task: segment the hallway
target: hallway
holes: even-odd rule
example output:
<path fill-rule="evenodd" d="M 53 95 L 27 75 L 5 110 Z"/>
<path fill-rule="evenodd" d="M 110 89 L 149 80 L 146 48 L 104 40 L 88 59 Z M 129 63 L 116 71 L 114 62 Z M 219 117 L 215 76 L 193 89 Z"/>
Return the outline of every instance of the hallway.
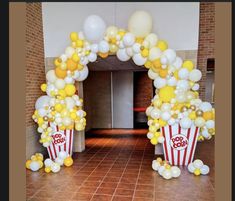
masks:
<path fill-rule="evenodd" d="M 152 146 L 146 136 L 147 130 L 143 129 L 139 130 L 135 130 L 129 129 L 125 130 L 121 129 L 105 130 L 100 129 L 86 133 L 86 151 L 74 154 L 74 166 L 67 168 L 63 167 L 59 173 L 55 174 L 48 174 L 41 170 L 38 172 L 32 172 L 27 170 L 27 201 L 55 201 L 67 201 L 71 200 L 84 201 L 155 201 L 199 201 L 214 200 L 214 140 L 198 143 L 195 159 L 198 158 L 203 160 L 211 169 L 209 176 L 201 176 L 197 177 L 191 174 L 184 168 L 179 178 L 168 181 L 159 176 L 158 173 L 153 171 L 151 167 L 152 160 L 156 158 L 154 155 L 154 146 Z"/>

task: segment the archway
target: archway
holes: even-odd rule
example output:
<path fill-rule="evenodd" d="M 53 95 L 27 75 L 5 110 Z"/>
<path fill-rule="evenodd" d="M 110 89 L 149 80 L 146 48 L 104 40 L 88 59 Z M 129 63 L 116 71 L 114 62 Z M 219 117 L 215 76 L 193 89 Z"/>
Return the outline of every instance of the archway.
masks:
<path fill-rule="evenodd" d="M 169 139 L 165 137 L 166 132 L 165 127 L 180 126 L 178 134 L 182 134 L 183 130 L 192 128 L 197 128 L 192 143 L 196 143 L 196 140 L 210 139 L 215 134 L 214 116 L 215 112 L 210 103 L 201 101 L 198 92 L 199 86 L 198 82 L 201 78 L 202 74 L 199 70 L 195 68 L 193 62 L 188 60 L 184 61 L 178 57 L 173 49 L 169 48 L 167 42 L 163 40 L 159 40 L 157 34 L 151 33 L 152 27 L 152 20 L 150 15 L 143 11 L 137 11 L 130 18 L 128 27 L 128 31 L 112 26 L 107 28 L 103 20 L 98 16 L 93 15 L 88 17 L 84 23 L 83 32 L 78 33 L 74 32 L 70 33 L 71 45 L 67 47 L 64 53 L 54 61 L 55 69 L 47 72 L 46 77 L 48 82 L 41 85 L 41 90 L 48 94 L 39 98 L 36 103 L 33 118 L 38 125 L 38 131 L 41 135 L 40 143 L 49 150 L 49 154 L 52 159 L 56 159 L 58 154 L 56 152 L 65 151 L 72 156 L 71 147 L 71 143 L 73 136 L 73 129 L 80 131 L 85 130 L 86 120 L 85 118 L 86 114 L 82 107 L 83 100 L 76 94 L 75 81 L 81 82 L 87 78 L 89 72 L 87 65 L 90 62 L 95 62 L 98 57 L 104 59 L 111 55 L 116 55 L 119 60 L 124 62 L 129 60 L 133 61 L 135 65 L 147 68 L 149 78 L 154 80 L 154 86 L 157 88 L 155 96 L 146 111 L 148 118 L 149 131 L 147 135 L 153 145 L 160 143 L 164 143 L 165 150 L 164 154 L 167 154 L 167 143 L 171 140 L 172 136 Z M 50 153 L 50 146 L 55 152 L 55 154 Z M 189 163 L 194 156 L 188 156 Z M 183 149 L 187 148 L 182 144 Z M 196 146 L 193 146 L 194 153 Z M 174 154 L 170 155 L 173 159 Z M 55 143 L 60 146 L 55 146 Z"/>

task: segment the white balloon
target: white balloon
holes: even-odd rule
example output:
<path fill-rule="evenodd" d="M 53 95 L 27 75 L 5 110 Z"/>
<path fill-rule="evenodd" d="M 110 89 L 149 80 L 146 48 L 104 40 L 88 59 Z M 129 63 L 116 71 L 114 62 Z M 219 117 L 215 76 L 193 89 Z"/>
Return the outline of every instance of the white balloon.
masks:
<path fill-rule="evenodd" d="M 166 112 L 161 113 L 161 117 L 164 121 L 168 121 L 171 117 L 171 115 L 168 111 L 164 111 Z"/>
<path fill-rule="evenodd" d="M 176 97 L 176 100 L 181 103 L 185 102 L 187 99 L 186 95 L 183 91 L 183 93 L 178 93 Z"/>
<path fill-rule="evenodd" d="M 67 60 L 67 55 L 66 54 L 62 54 L 60 57 L 60 59 L 63 61 L 61 62 L 66 62 Z"/>
<path fill-rule="evenodd" d="M 157 43 L 158 39 L 157 35 L 153 33 L 150 33 L 145 39 L 144 41 L 148 41 L 149 43 L 149 48 L 150 48 L 154 47 Z"/>
<path fill-rule="evenodd" d="M 47 113 L 47 111 L 43 108 L 39 108 L 38 110 L 38 114 L 42 117 L 46 115 Z"/>
<path fill-rule="evenodd" d="M 50 97 L 46 95 L 42 96 L 40 96 L 37 100 L 35 104 L 35 109 L 38 110 L 39 108 L 43 108 L 47 106 L 49 106 Z"/>
<path fill-rule="evenodd" d="M 56 117 L 55 120 L 56 123 L 58 124 L 62 123 L 62 118 L 58 117 Z"/>
<path fill-rule="evenodd" d="M 103 40 L 99 42 L 99 52 L 103 53 L 107 53 L 109 50 L 109 43 L 107 41 Z"/>
<path fill-rule="evenodd" d="M 197 69 L 193 69 L 190 73 L 189 75 L 189 79 L 194 82 L 196 82 L 200 80 L 202 76 L 202 75 L 201 71 Z"/>
<path fill-rule="evenodd" d="M 73 77 L 72 75 L 73 79 L 78 80 L 76 79 L 80 76 L 80 72 L 77 70 L 75 70 L 74 73 Z"/>
<path fill-rule="evenodd" d="M 167 81 L 167 85 L 172 86 L 176 86 L 177 82 L 176 78 L 174 77 L 170 77 Z"/>
<path fill-rule="evenodd" d="M 44 162 L 45 167 L 50 167 L 52 165 L 53 161 L 49 158 L 47 158 Z"/>
<path fill-rule="evenodd" d="M 121 61 L 128 61 L 131 57 L 127 55 L 126 50 L 124 49 L 119 49 L 116 54 L 118 59 Z"/>
<path fill-rule="evenodd" d="M 134 53 L 133 52 L 133 51 L 132 47 L 127 47 L 126 50 L 127 55 L 131 57 L 132 57 Z"/>
<path fill-rule="evenodd" d="M 202 102 L 199 107 L 199 109 L 200 109 L 204 112 L 212 110 L 212 105 L 208 102 Z"/>
<path fill-rule="evenodd" d="M 30 169 L 33 171 L 38 171 L 40 168 L 40 164 L 36 161 L 32 161 L 30 164 Z"/>
<path fill-rule="evenodd" d="M 92 49 L 90 50 L 94 53 L 97 53 L 99 50 L 98 44 L 92 44 L 90 48 Z"/>
<path fill-rule="evenodd" d="M 158 171 L 159 167 L 161 166 L 159 162 L 155 160 L 153 161 L 152 162 L 152 168 L 153 170 Z"/>
<path fill-rule="evenodd" d="M 142 56 L 139 52 L 138 54 L 134 54 L 134 56 L 132 58 L 135 64 L 139 66 L 140 66 L 144 65 L 147 60 L 147 58 L 142 57 Z"/>
<path fill-rule="evenodd" d="M 161 111 L 170 111 L 171 109 L 171 104 L 167 103 L 163 103 L 161 107 Z"/>
<path fill-rule="evenodd" d="M 62 79 L 57 79 L 55 82 L 55 87 L 58 89 L 63 89 L 65 86 L 65 81 Z"/>
<path fill-rule="evenodd" d="M 150 106 L 148 107 L 147 108 L 145 112 L 147 116 L 150 116 L 151 112 L 154 108 L 155 107 Z"/>
<path fill-rule="evenodd" d="M 55 82 L 57 78 L 55 74 L 55 71 L 53 70 L 49 70 L 46 75 L 46 78 L 48 82 L 53 83 Z"/>
<path fill-rule="evenodd" d="M 194 173 L 195 169 L 196 169 L 193 164 L 194 163 L 190 163 L 188 166 L 188 170 L 190 173 Z"/>
<path fill-rule="evenodd" d="M 181 68 L 183 62 L 181 58 L 180 57 L 176 57 L 176 58 L 172 65 L 177 69 Z"/>
<path fill-rule="evenodd" d="M 86 57 L 81 57 L 80 59 L 80 63 L 83 65 L 87 65 L 89 62 L 88 58 Z"/>
<path fill-rule="evenodd" d="M 163 143 L 165 139 L 163 136 L 159 136 L 161 137 L 158 137 L 158 141 L 159 143 Z"/>
<path fill-rule="evenodd" d="M 69 46 L 69 48 L 68 46 L 65 50 L 65 55 L 68 57 L 66 58 L 71 58 L 74 53 L 75 53 L 75 49 L 74 48 Z"/>
<path fill-rule="evenodd" d="M 175 61 L 176 57 L 176 52 L 172 49 L 168 49 L 163 52 L 164 56 L 166 56 L 168 63 L 171 64 Z"/>
<path fill-rule="evenodd" d="M 165 170 L 165 169 L 164 165 L 163 165 L 159 167 L 158 170 L 159 175 L 161 175 L 162 177 L 162 175 Z"/>
<path fill-rule="evenodd" d="M 176 122 L 177 121 L 173 118 L 170 118 L 168 121 L 169 126 L 170 125 L 174 125 Z"/>
<path fill-rule="evenodd" d="M 69 155 L 64 151 L 60 151 L 58 155 L 59 158 L 63 160 Z"/>
<path fill-rule="evenodd" d="M 172 177 L 172 175 L 171 170 L 167 169 L 163 171 L 165 172 L 162 173 L 163 178 L 166 179 L 171 179 Z"/>
<path fill-rule="evenodd" d="M 162 55 L 161 54 L 160 61 L 162 65 L 166 65 L 168 61 L 166 56 Z"/>
<path fill-rule="evenodd" d="M 159 89 L 165 86 L 166 84 L 166 79 L 160 78 L 161 77 L 157 77 L 154 81 L 154 86 L 158 89 Z"/>
<path fill-rule="evenodd" d="M 71 125 L 72 121 L 71 118 L 67 117 L 64 117 L 62 120 L 63 124 L 66 126 L 67 126 Z"/>
<path fill-rule="evenodd" d="M 152 47 L 149 52 L 149 54 L 148 58 L 151 62 L 152 61 L 161 57 L 162 53 L 160 49 L 156 47 Z"/>
<path fill-rule="evenodd" d="M 64 80 L 66 84 L 73 84 L 74 83 L 74 79 L 72 77 L 68 77 L 68 75 Z"/>
<path fill-rule="evenodd" d="M 192 123 L 191 119 L 187 117 L 185 117 L 181 119 L 180 122 L 180 126 L 185 129 L 187 129 L 191 127 Z"/>
<path fill-rule="evenodd" d="M 155 108 L 151 111 L 151 113 L 150 114 L 153 119 L 157 119 L 160 118 L 161 112 L 159 109 Z"/>
<path fill-rule="evenodd" d="M 213 120 L 208 120 L 208 122 L 207 120 L 205 124 L 208 129 L 216 127 L 215 126 L 215 121 Z"/>
<path fill-rule="evenodd" d="M 189 82 L 186 80 L 180 80 L 178 81 L 177 82 L 177 87 L 180 89 L 185 91 L 189 89 L 190 87 Z"/>
<path fill-rule="evenodd" d="M 79 72 L 80 74 L 79 77 L 75 80 L 79 81 L 83 81 L 87 78 L 89 73 L 88 69 L 89 68 L 85 65 L 83 69 L 80 71 Z"/>
<path fill-rule="evenodd" d="M 61 158 L 57 157 L 55 160 L 55 162 L 59 164 L 61 166 L 63 166 L 64 159 L 63 161 Z"/>
<path fill-rule="evenodd" d="M 148 35 L 151 32 L 152 28 L 152 18 L 147 12 L 143 11 L 137 11 L 133 13 L 129 20 L 128 25 L 128 30 L 132 33 L 137 37 L 144 37 Z"/>
<path fill-rule="evenodd" d="M 97 55 L 93 52 L 92 52 L 88 55 L 88 59 L 91 63 L 92 62 L 96 61 L 97 57 Z"/>
<path fill-rule="evenodd" d="M 137 43 L 134 43 L 132 47 L 134 53 L 140 53 L 141 49 L 140 51 L 141 44 Z"/>
<path fill-rule="evenodd" d="M 147 133 L 147 138 L 150 139 L 152 139 L 154 136 L 154 134 L 150 132 Z"/>
<path fill-rule="evenodd" d="M 203 165 L 200 170 L 201 170 L 201 174 L 206 175 L 208 174 L 210 170 L 208 166 L 207 165 Z"/>
<path fill-rule="evenodd" d="M 70 97 L 66 97 L 65 100 L 66 106 L 69 110 L 74 108 L 75 104 L 75 103 L 74 99 Z"/>
<path fill-rule="evenodd" d="M 201 133 L 203 137 L 206 137 L 204 138 L 209 139 L 211 135 L 209 133 L 207 129 L 203 129 Z"/>
<path fill-rule="evenodd" d="M 43 145 L 44 147 L 48 147 L 50 144 L 50 142 L 44 142 Z"/>
<path fill-rule="evenodd" d="M 134 34 L 130 33 L 126 33 L 123 38 L 123 44 L 127 47 L 128 47 L 132 46 L 135 42 L 135 38 Z"/>
<path fill-rule="evenodd" d="M 157 72 L 156 74 L 152 69 L 149 69 L 148 72 L 148 77 L 153 80 L 157 78 L 159 76 Z"/>
<path fill-rule="evenodd" d="M 90 41 L 88 42 L 96 43 L 100 41 L 104 36 L 106 28 L 106 25 L 102 18 L 96 15 L 91 15 L 85 19 L 83 26 L 83 32 L 85 36 L 86 40 Z"/>
<path fill-rule="evenodd" d="M 200 87 L 198 83 L 197 83 L 193 85 L 192 90 L 196 91 L 199 90 L 199 86 Z"/>
<path fill-rule="evenodd" d="M 178 75 L 180 79 L 187 79 L 189 75 L 189 73 L 188 69 L 184 68 L 182 68 L 178 71 Z"/>
<path fill-rule="evenodd" d="M 60 165 L 57 163 L 53 163 L 51 166 L 51 171 L 54 173 L 56 173 L 60 171 Z"/>
<path fill-rule="evenodd" d="M 195 159 L 197 160 L 194 160 L 193 164 L 195 168 L 200 169 L 201 169 L 204 164 L 203 163 L 200 159 Z"/>
<path fill-rule="evenodd" d="M 203 127 L 205 125 L 205 121 L 204 118 L 200 117 L 198 117 L 194 120 L 196 121 L 194 122 L 197 127 Z"/>
<path fill-rule="evenodd" d="M 181 172 L 181 170 L 176 166 L 172 166 L 171 169 L 172 177 L 176 178 L 180 176 Z"/>

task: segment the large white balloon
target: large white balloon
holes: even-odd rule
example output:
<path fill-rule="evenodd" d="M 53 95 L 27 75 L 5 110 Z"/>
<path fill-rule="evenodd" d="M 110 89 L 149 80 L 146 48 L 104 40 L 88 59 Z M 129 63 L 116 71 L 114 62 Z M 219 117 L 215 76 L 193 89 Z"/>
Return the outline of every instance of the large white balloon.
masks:
<path fill-rule="evenodd" d="M 135 42 L 135 38 L 134 34 L 130 33 L 126 33 L 123 38 L 123 44 L 127 47 L 128 47 L 132 46 Z"/>
<path fill-rule="evenodd" d="M 144 65 L 147 60 L 147 58 L 141 57 L 143 56 L 139 53 L 137 54 L 135 54 L 132 58 L 134 62 L 136 65 L 140 66 Z"/>
<path fill-rule="evenodd" d="M 35 104 L 35 109 L 38 110 L 39 108 L 43 108 L 47 106 L 49 106 L 50 97 L 46 95 L 42 96 L 40 96 L 37 100 Z"/>
<path fill-rule="evenodd" d="M 102 18 L 96 15 L 92 15 L 88 17 L 87 17 L 85 21 L 84 22 L 83 26 L 83 30 L 86 40 L 90 41 L 88 42 L 96 43 L 103 39 L 105 33 L 106 27 L 106 25 Z"/>
<path fill-rule="evenodd" d="M 166 84 L 166 79 L 165 79 L 158 77 L 154 80 L 154 86 L 159 89 L 165 86 Z"/>
<path fill-rule="evenodd" d="M 80 71 L 79 70 L 79 75 L 77 79 L 75 80 L 79 81 L 83 81 L 88 77 L 89 71 L 87 66 L 85 65 L 83 69 Z"/>
<path fill-rule="evenodd" d="M 148 13 L 144 11 L 137 11 L 133 13 L 129 20 L 128 25 L 128 30 L 132 33 L 137 37 L 145 37 L 151 32 L 152 28 L 152 18 L 149 13 Z"/>
<path fill-rule="evenodd" d="M 49 70 L 46 75 L 46 78 L 48 82 L 53 83 L 55 82 L 57 78 L 55 74 L 55 71 L 53 70 Z"/>
<path fill-rule="evenodd" d="M 119 49 L 116 54 L 118 59 L 121 61 L 127 61 L 131 58 L 128 54 L 127 56 L 126 49 Z"/>
<path fill-rule="evenodd" d="M 150 49 L 148 58 L 151 62 L 152 61 L 156 59 L 160 58 L 160 57 L 162 53 L 160 49 L 156 47 L 154 47 Z"/>

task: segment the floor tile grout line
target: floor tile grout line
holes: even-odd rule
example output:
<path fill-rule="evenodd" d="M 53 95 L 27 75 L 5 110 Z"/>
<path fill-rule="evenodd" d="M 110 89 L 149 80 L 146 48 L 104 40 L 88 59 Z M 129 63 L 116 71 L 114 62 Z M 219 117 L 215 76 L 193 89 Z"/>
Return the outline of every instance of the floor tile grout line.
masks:
<path fill-rule="evenodd" d="M 104 179 L 109 172 L 111 168 L 112 170 L 112 167 L 115 165 L 113 164 L 112 166 L 105 175 L 103 179 L 102 180 L 102 181 L 97 188 L 92 197 L 90 200 L 92 200 L 97 191 L 101 184 L 104 180 Z M 119 151 L 119 155 L 120 153 L 125 147 L 124 147 Z M 114 163 L 117 161 L 118 157 L 117 157 Z M 110 150 L 111 151 L 113 148 Z"/>
<path fill-rule="evenodd" d="M 145 146 L 141 161 L 140 167 L 139 168 L 139 172 L 137 177 L 136 184 L 135 186 L 133 195 L 132 200 L 133 201 L 134 199 L 137 186 L 139 177 L 140 176 L 141 168 L 143 163 L 144 157 L 144 155 L 146 151 L 147 144 L 146 142 Z"/>
<path fill-rule="evenodd" d="M 122 178 L 126 169 L 132 155 L 137 145 L 139 138 L 137 138 L 136 141 L 136 143 L 130 155 L 125 167 L 121 176 L 118 182 L 117 187 L 116 187 L 111 199 L 111 201 L 113 201 L 115 194 L 117 190 L 118 185 L 119 185 Z"/>

